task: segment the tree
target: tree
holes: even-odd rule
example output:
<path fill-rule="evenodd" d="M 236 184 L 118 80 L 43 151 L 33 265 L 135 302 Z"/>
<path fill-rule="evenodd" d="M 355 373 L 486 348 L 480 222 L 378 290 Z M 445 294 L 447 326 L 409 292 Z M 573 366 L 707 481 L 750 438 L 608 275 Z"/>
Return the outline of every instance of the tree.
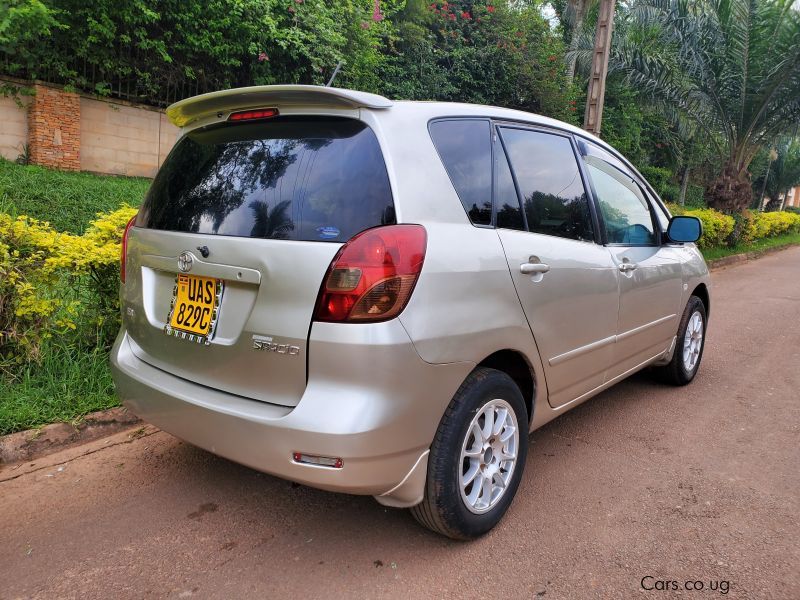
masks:
<path fill-rule="evenodd" d="M 36 40 L 41 36 L 49 35 L 51 30 L 60 26 L 56 17 L 56 11 L 47 7 L 41 0 L 0 0 L 0 51 L 8 53 L 13 57 L 15 53 L 21 49 L 24 44 Z"/>
<path fill-rule="evenodd" d="M 576 61 L 574 53 L 579 47 L 580 36 L 584 28 L 584 22 L 588 11 L 591 6 L 596 3 L 596 0 L 553 0 L 552 4 L 561 23 L 565 36 L 565 41 L 568 45 L 569 49 L 567 56 L 567 71 L 566 78 L 568 86 L 573 83 L 576 66 Z"/>
<path fill-rule="evenodd" d="M 383 72 L 384 83 L 379 90 L 391 97 L 419 100 L 438 100 L 490 104 L 541 113 L 568 121 L 575 121 L 576 107 L 565 79 L 563 64 L 564 44 L 541 13 L 540 3 L 534 1 L 484 0 L 429 0 L 420 7 L 417 2 L 409 3 L 408 8 L 394 18 L 396 33 L 388 43 L 389 58 Z"/>
<path fill-rule="evenodd" d="M 672 121 L 688 123 L 699 130 L 722 166 L 707 188 L 706 197 L 710 206 L 729 212 L 745 209 L 753 197 L 748 167 L 762 147 L 800 122 L 800 11 L 793 6 L 794 0 L 643 0 L 632 2 L 617 27 L 609 68 L 624 74 L 628 82 L 668 115 Z M 576 58 L 585 60 L 586 49 L 576 50 Z"/>
<path fill-rule="evenodd" d="M 368 90 L 380 84 L 376 74 L 383 58 L 379 41 L 391 26 L 375 13 L 375 0 L 93 0 L 11 0 L 11 10 L 4 10 L 8 0 L 0 0 L 0 58 L 4 58 L 5 74 L 60 83 L 91 92 L 159 104 L 167 104 L 198 93 L 245 85 L 280 83 L 325 83 L 340 60 L 346 65 L 338 82 Z M 384 12 L 394 11 L 400 0 L 386 0 L 380 4 Z"/>
<path fill-rule="evenodd" d="M 793 186 L 800 184 L 800 139 L 792 138 L 779 144 L 777 148 L 777 157 L 772 163 L 764 182 L 765 175 L 761 176 L 755 183 L 754 187 L 757 191 L 763 189 L 769 201 L 765 207 L 766 211 L 780 210 L 783 204 L 783 198 Z"/>

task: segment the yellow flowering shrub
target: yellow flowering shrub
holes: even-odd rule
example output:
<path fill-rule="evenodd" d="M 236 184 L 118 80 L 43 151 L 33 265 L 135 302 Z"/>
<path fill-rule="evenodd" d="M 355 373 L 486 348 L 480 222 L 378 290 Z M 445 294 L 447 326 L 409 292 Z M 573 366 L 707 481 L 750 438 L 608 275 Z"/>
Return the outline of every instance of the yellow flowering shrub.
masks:
<path fill-rule="evenodd" d="M 800 214 L 796 214 L 791 212 L 768 212 L 756 214 L 754 228 L 754 235 L 756 239 L 767 237 L 772 237 L 783 234 L 800 232 Z"/>
<path fill-rule="evenodd" d="M 38 360 L 42 343 L 53 336 L 66 334 L 81 327 L 79 342 L 95 345 L 108 343 L 117 323 L 118 305 L 117 295 L 120 245 L 125 225 L 137 209 L 125 206 L 116 211 L 98 216 L 81 236 L 56 231 L 47 223 L 24 216 L 14 217 L 0 213 L 0 369 L 7 370 L 27 360 Z"/>
<path fill-rule="evenodd" d="M 734 218 L 712 209 L 694 209 L 688 210 L 683 214 L 697 217 L 701 221 L 703 229 L 703 233 L 701 238 L 698 243 L 699 248 L 706 248 L 723 245 L 734 230 L 735 221 Z"/>
<path fill-rule="evenodd" d="M 673 215 L 686 215 L 698 217 L 703 225 L 703 235 L 698 244 L 701 248 L 706 248 L 724 245 L 728 243 L 749 244 L 760 239 L 791 233 L 800 232 L 800 214 L 787 211 L 777 212 L 758 212 L 744 211 L 735 218 L 712 209 L 687 209 L 670 203 L 668 207 Z"/>

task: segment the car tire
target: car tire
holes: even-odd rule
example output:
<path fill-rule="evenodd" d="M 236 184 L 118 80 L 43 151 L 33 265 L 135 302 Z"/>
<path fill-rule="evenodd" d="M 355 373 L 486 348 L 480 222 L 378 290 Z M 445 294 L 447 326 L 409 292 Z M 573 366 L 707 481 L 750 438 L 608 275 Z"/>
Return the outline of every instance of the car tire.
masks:
<path fill-rule="evenodd" d="M 707 321 L 707 315 L 705 306 L 700 298 L 692 295 L 688 301 L 679 325 L 675 349 L 671 360 L 668 364 L 655 369 L 655 373 L 660 380 L 673 385 L 680 386 L 690 383 L 694 378 L 699 368 L 703 354 Z"/>
<path fill-rule="evenodd" d="M 528 422 L 526 405 L 519 388 L 507 374 L 494 369 L 479 367 L 468 376 L 448 406 L 437 430 L 430 453 L 423 501 L 410 510 L 420 524 L 433 531 L 457 540 L 468 540 L 476 538 L 491 530 L 502 518 L 512 501 L 520 482 L 527 456 L 528 440 Z M 471 476 L 473 480 L 462 486 L 462 482 Z M 494 425 L 488 426 L 489 417 Z"/>

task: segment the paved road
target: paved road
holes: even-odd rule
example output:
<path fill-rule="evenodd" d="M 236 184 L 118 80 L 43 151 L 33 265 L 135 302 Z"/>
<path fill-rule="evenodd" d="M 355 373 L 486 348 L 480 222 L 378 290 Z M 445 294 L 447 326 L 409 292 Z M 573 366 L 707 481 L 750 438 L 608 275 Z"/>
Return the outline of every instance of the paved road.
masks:
<path fill-rule="evenodd" d="M 455 543 L 422 530 L 405 511 L 385 509 L 370 499 L 330 494 L 290 484 L 220 459 L 152 429 L 120 435 L 0 473 L 0 597 L 135 598 L 355 597 L 360 598 L 710 598 L 724 595 L 708 589 L 714 583 L 732 598 L 800 598 L 800 251 L 800 247 L 714 274 L 715 299 L 704 363 L 694 384 L 684 390 L 664 387 L 639 374 L 536 432 L 518 497 L 501 526 L 477 543 Z M 703 582 L 704 591 L 644 591 L 641 582 L 651 588 L 660 580 Z"/>

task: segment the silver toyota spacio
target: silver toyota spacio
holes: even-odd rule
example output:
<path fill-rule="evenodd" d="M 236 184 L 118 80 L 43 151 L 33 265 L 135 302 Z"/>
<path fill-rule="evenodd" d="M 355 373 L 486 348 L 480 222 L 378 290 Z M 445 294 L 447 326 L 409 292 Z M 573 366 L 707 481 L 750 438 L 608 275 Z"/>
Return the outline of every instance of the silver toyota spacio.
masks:
<path fill-rule="evenodd" d="M 701 361 L 710 305 L 709 271 L 694 243 L 702 235 L 699 220 L 671 215 L 642 175 L 610 145 L 566 123 L 518 111 L 468 104 L 398 102 L 363 92 L 317 86 L 265 86 L 221 91 L 188 99 L 168 107 L 168 117 L 183 133 L 157 175 L 138 214 L 125 231 L 121 293 L 123 323 L 110 359 L 119 396 L 131 411 L 164 430 L 213 453 L 273 475 L 326 490 L 371 495 L 386 506 L 409 508 L 422 525 L 456 539 L 472 539 L 496 526 L 512 501 L 524 471 L 530 432 L 633 373 L 646 368 L 665 381 L 681 386 L 694 379 Z"/>

